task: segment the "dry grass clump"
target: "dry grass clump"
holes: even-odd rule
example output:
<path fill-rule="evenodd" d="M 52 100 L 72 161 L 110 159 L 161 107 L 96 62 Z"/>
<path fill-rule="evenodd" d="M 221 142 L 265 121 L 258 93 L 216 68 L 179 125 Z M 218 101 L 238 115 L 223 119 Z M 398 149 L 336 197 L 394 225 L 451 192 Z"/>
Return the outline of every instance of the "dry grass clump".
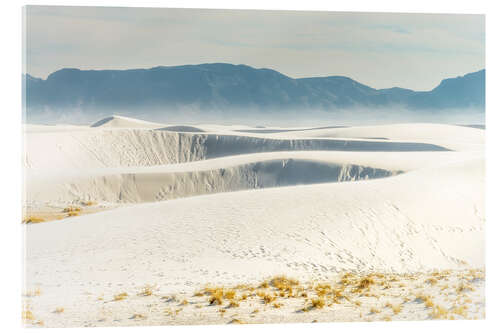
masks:
<path fill-rule="evenodd" d="M 40 288 L 37 287 L 37 288 L 31 291 L 27 291 L 25 294 L 26 297 L 30 297 L 39 296 L 41 295 L 41 291 Z"/>
<path fill-rule="evenodd" d="M 28 216 L 22 220 L 22 223 L 26 224 L 37 223 L 45 222 L 45 219 L 41 217 L 33 216 Z"/>
<path fill-rule="evenodd" d="M 468 291 L 474 291 L 474 289 L 470 284 L 460 283 L 458 287 L 456 289 L 457 293 L 462 293 Z"/>
<path fill-rule="evenodd" d="M 455 314 L 459 315 L 463 317 L 466 317 L 467 315 L 468 306 L 466 305 L 462 305 L 460 306 L 456 306 L 452 308 L 451 312 Z"/>
<path fill-rule="evenodd" d="M 320 283 L 315 286 L 314 289 L 318 297 L 322 297 L 333 292 L 333 286 L 327 283 Z"/>
<path fill-rule="evenodd" d="M 82 200 L 81 205 L 86 206 L 92 206 L 97 204 L 96 202 L 92 201 L 83 201 Z"/>
<path fill-rule="evenodd" d="M 121 293 L 116 295 L 114 295 L 114 301 L 120 301 L 125 299 L 129 296 L 128 295 L 126 292 Z"/>
<path fill-rule="evenodd" d="M 58 307 L 52 312 L 57 313 L 62 313 L 64 312 L 64 308 L 62 307 Z"/>
<path fill-rule="evenodd" d="M 223 302 L 223 293 L 220 291 L 218 291 L 210 296 L 209 300 L 208 300 L 210 305 L 221 305 Z"/>
<path fill-rule="evenodd" d="M 431 314 L 431 317 L 435 319 L 447 318 L 448 311 L 444 308 L 438 305 L 435 305 Z"/>
<path fill-rule="evenodd" d="M 278 309 L 279 308 L 283 306 L 283 304 L 281 303 L 273 303 L 273 307 Z"/>
<path fill-rule="evenodd" d="M 372 314 L 376 314 L 381 312 L 381 310 L 374 307 L 371 307 L 370 309 L 370 313 Z"/>
<path fill-rule="evenodd" d="M 136 314 L 132 315 L 129 319 L 137 320 L 141 320 L 146 319 L 146 316 L 141 314 Z"/>
<path fill-rule="evenodd" d="M 324 307 L 325 306 L 325 302 L 324 299 L 320 298 L 316 298 L 311 300 L 311 307 L 314 309 L 320 309 Z"/>
<path fill-rule="evenodd" d="M 35 320 L 35 317 L 31 310 L 30 311 L 29 307 L 25 307 L 27 308 L 23 309 L 21 314 L 23 322 L 24 321 L 31 321 Z"/>
<path fill-rule="evenodd" d="M 236 292 L 233 290 L 228 290 L 224 292 L 224 298 L 230 300 L 234 299 L 236 295 Z"/>
<path fill-rule="evenodd" d="M 246 324 L 245 322 L 239 319 L 235 318 L 234 318 L 227 324 Z"/>
<path fill-rule="evenodd" d="M 357 285 L 354 290 L 358 292 L 362 291 L 366 289 L 369 289 L 371 285 L 375 284 L 375 282 L 373 278 L 369 276 L 362 278 Z"/>
<path fill-rule="evenodd" d="M 276 297 L 275 295 L 263 292 L 258 292 L 257 295 L 258 296 L 262 299 L 263 303 L 267 305 L 268 304 L 272 303 L 275 299 L 276 301 Z"/>
<path fill-rule="evenodd" d="M 235 300 L 231 300 L 228 306 L 229 308 L 233 308 L 238 307 L 240 306 L 239 302 Z"/>
<path fill-rule="evenodd" d="M 153 295 L 153 290 L 154 286 L 149 285 L 145 285 L 140 293 L 138 293 L 138 296 L 149 296 Z"/>
<path fill-rule="evenodd" d="M 206 289 L 205 287 L 203 294 L 210 296 L 208 301 L 210 305 L 220 305 L 223 303 L 224 299 L 229 300 L 234 300 L 236 303 L 236 297 L 237 295 L 235 290 L 233 289 L 226 289 L 222 287 L 207 287 Z M 197 295 L 201 294 L 201 292 L 200 291 Z"/>
<path fill-rule="evenodd" d="M 277 276 L 271 279 L 270 284 L 274 287 L 280 291 L 285 292 L 285 291 L 289 293 L 290 295 L 293 291 L 293 287 L 298 286 L 299 282 L 295 279 L 289 278 L 283 275 L 279 276 Z"/>
<path fill-rule="evenodd" d="M 76 212 L 80 212 L 81 210 L 81 208 L 73 206 L 70 206 L 63 209 L 64 214 L 65 213 Z"/>
<path fill-rule="evenodd" d="M 400 304 L 398 305 L 391 305 L 391 307 L 393 311 L 393 312 L 395 315 L 399 314 L 402 310 L 402 305 Z"/>
<path fill-rule="evenodd" d="M 68 217 L 77 216 L 80 214 L 81 210 L 81 208 L 72 206 L 62 209 L 65 214 L 66 212 Z"/>
<path fill-rule="evenodd" d="M 439 281 L 435 278 L 428 278 L 425 282 L 433 286 L 437 284 L 438 282 Z"/>
<path fill-rule="evenodd" d="M 434 305 L 433 300 L 432 302 L 432 297 L 427 295 L 420 294 L 416 296 L 415 301 L 419 303 L 424 303 L 427 308 L 433 307 Z"/>

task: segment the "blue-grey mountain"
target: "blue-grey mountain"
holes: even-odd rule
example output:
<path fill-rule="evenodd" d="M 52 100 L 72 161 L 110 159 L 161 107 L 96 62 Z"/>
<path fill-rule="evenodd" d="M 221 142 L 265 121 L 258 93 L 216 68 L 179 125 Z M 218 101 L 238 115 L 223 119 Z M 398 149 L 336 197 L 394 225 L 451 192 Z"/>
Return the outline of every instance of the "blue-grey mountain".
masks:
<path fill-rule="evenodd" d="M 415 91 L 401 88 L 375 89 L 343 76 L 316 77 L 295 79 L 270 69 L 258 69 L 243 65 L 215 63 L 207 64 L 125 70 L 95 70 L 61 69 L 51 74 L 44 80 L 27 75 L 23 76 L 26 89 L 25 93 L 28 118 L 41 110 L 51 110 L 55 112 L 71 109 L 76 109 L 84 111 L 112 109 L 129 110 L 142 109 L 173 110 L 188 107 L 207 112 L 214 110 L 226 112 L 242 112 L 245 108 L 264 112 L 286 110 L 316 110 L 331 111 L 361 107 L 366 108 L 382 108 L 396 106 L 411 110 L 425 110 L 442 112 L 447 109 L 484 109 L 485 101 L 485 69 L 459 77 L 446 79 L 431 91 Z"/>

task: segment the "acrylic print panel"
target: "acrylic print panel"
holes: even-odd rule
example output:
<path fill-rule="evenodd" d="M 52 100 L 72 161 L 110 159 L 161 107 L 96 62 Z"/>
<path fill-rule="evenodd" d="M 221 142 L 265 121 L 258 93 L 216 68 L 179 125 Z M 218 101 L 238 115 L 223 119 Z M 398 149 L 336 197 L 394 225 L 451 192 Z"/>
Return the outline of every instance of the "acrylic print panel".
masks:
<path fill-rule="evenodd" d="M 24 172 L 23 225 L 25 236 L 25 274 L 22 317 L 26 326 L 64 327 L 407 320 L 484 319 L 484 15 L 470 15 L 121 8 L 27 6 L 25 10 L 24 135 Z"/>

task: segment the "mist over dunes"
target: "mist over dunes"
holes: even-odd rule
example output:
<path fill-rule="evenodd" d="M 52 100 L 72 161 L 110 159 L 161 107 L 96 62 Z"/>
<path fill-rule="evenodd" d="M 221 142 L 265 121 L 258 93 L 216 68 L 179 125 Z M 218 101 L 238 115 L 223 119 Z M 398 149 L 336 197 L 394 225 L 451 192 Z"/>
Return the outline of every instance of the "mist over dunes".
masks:
<path fill-rule="evenodd" d="M 294 111 L 305 116 L 316 111 L 331 114 L 341 112 L 360 113 L 360 109 L 380 110 L 387 113 L 397 110 L 428 116 L 459 110 L 463 113 L 482 113 L 485 105 L 485 69 L 459 77 L 445 79 L 435 88 L 429 91 L 415 91 L 403 88 L 375 89 L 344 76 L 317 77 L 294 79 L 271 69 L 221 63 L 123 70 L 85 70 L 66 68 L 52 73 L 44 80 L 24 74 L 27 121 L 38 119 L 44 112 L 54 117 L 74 111 L 98 117 L 105 110 L 119 111 L 127 115 L 144 114 L 145 110 L 152 115 L 167 115 L 180 111 L 186 111 L 196 114 L 236 117 L 240 116 L 282 114 L 286 111 Z"/>

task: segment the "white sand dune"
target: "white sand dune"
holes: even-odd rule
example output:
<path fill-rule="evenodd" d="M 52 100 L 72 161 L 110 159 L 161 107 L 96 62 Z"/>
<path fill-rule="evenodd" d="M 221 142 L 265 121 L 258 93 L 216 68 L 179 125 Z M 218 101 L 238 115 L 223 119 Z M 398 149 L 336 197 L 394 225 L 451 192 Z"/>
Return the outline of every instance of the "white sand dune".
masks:
<path fill-rule="evenodd" d="M 166 125 L 135 119 L 122 116 L 113 115 L 113 116 L 108 117 L 100 120 L 91 125 L 91 127 L 102 127 L 123 128 L 159 128 Z"/>
<path fill-rule="evenodd" d="M 245 128 L 234 126 L 215 132 L 215 126 L 195 126 L 208 133 L 189 133 L 141 128 L 126 128 L 121 121 L 111 127 L 53 131 L 27 128 L 25 164 L 26 170 L 26 204 L 39 208 L 45 205 L 62 205 L 87 200 L 125 205 L 112 210 L 50 222 L 26 225 L 26 284 L 28 289 L 39 287 L 44 294 L 31 301 L 40 316 L 55 326 L 98 325 L 100 306 L 95 300 L 97 295 L 110 295 L 123 291 L 132 293 L 145 284 L 154 284 L 163 293 L 191 292 L 207 283 L 222 284 L 252 283 L 276 274 L 284 274 L 304 280 L 327 279 L 345 270 L 360 273 L 372 271 L 402 273 L 449 269 L 484 268 L 484 160 L 482 146 L 484 131 L 466 127 L 424 124 L 350 128 L 308 129 L 276 133 L 244 133 Z M 56 306 L 64 306 L 72 315 L 64 319 L 49 314 Z M 146 309 L 146 300 L 137 299 L 136 309 Z M 163 322 L 151 312 L 151 324 Z M 120 321 L 101 325 L 126 325 L 131 323 Z M 420 318 L 413 310 L 405 319 Z M 203 320 L 190 313 L 185 320 Z"/>

